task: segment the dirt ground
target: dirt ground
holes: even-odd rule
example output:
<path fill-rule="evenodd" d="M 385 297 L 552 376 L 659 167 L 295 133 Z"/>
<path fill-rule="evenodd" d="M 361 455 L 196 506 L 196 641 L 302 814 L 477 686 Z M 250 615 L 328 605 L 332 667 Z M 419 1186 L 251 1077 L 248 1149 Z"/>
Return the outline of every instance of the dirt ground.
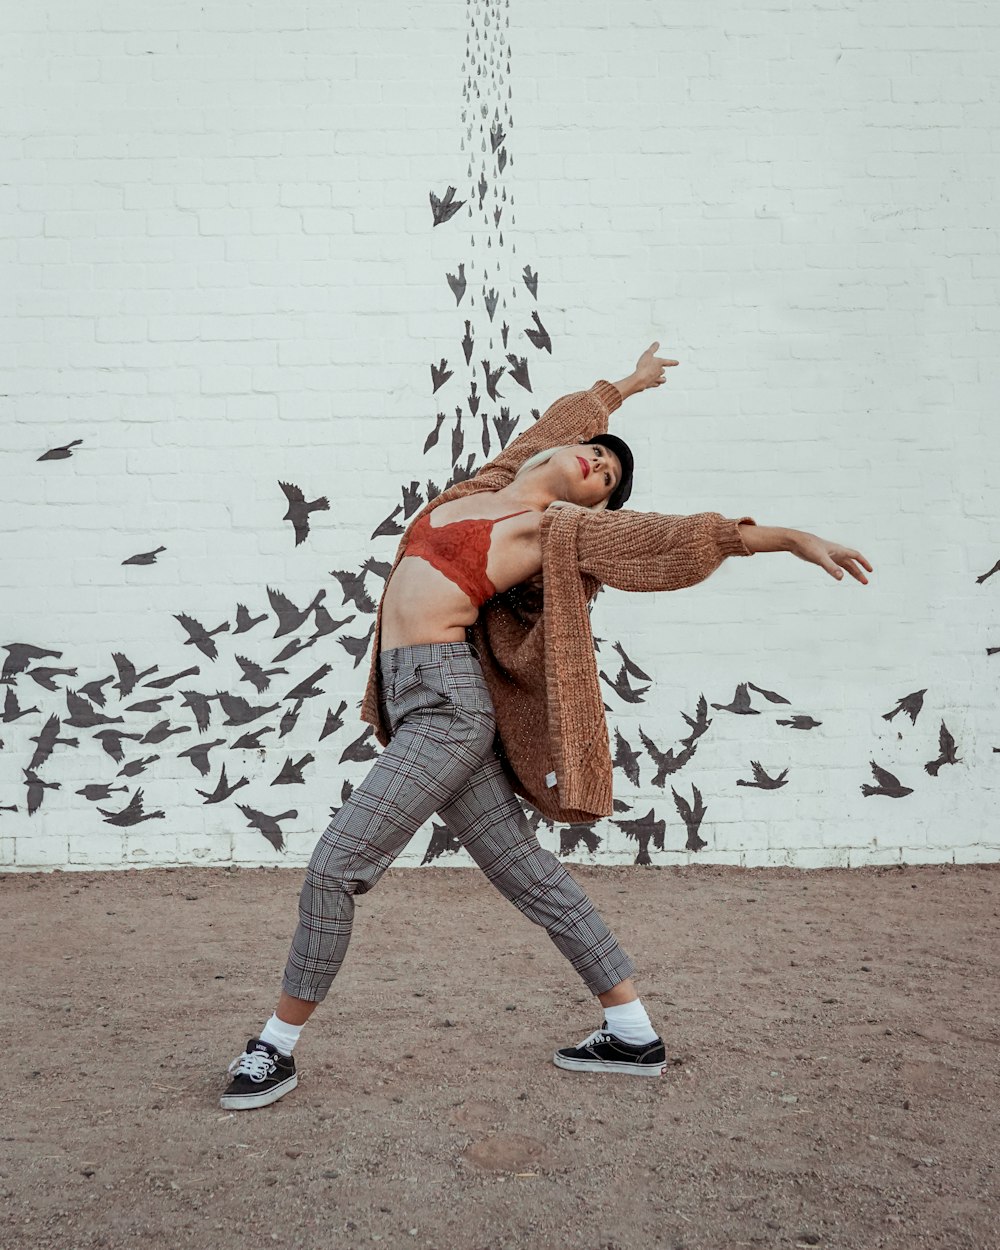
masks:
<path fill-rule="evenodd" d="M 639 967 L 637 986 L 673 1062 L 659 1080 L 564 1072 L 550 1063 L 553 1048 L 576 1042 L 601 1023 L 599 1006 L 541 929 L 534 928 L 473 869 L 394 869 L 358 903 L 351 951 L 331 994 L 306 1026 L 296 1050 L 300 1087 L 269 1108 L 228 1114 L 217 1105 L 228 1065 L 274 1008 L 303 869 L 159 869 L 101 873 L 9 874 L 0 878 L 6 987 L 2 1023 L 7 1065 L 0 1095 L 0 1245 L 10 1247 L 254 1250 L 261 1246 L 572 1250 L 730 1250 L 735 1247 L 950 1247 L 989 1250 L 1000 1245 L 998 927 L 1000 865 L 813 870 L 570 866 Z"/>

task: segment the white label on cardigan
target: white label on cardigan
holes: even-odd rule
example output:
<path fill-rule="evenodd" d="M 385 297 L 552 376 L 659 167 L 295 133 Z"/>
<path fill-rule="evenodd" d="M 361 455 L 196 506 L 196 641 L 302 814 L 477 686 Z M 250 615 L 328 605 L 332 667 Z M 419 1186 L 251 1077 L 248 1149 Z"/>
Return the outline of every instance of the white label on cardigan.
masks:
<path fill-rule="evenodd" d="M 556 784 L 556 774 L 554 770 L 547 773 L 545 780 L 547 788 L 553 788 Z"/>

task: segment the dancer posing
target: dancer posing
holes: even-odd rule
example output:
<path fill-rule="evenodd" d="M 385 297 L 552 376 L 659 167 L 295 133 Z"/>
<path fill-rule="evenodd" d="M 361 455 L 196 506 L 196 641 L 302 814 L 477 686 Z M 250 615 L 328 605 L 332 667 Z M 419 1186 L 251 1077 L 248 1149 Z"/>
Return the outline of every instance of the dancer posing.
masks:
<path fill-rule="evenodd" d="M 656 356 L 654 341 L 626 379 L 565 396 L 478 473 L 441 493 L 420 511 L 405 531 L 377 611 L 368 684 L 360 711 L 385 749 L 327 827 L 310 858 L 299 900 L 298 916 L 275 1013 L 228 1068 L 233 1077 L 220 1102 L 227 1109 L 267 1106 L 298 1083 L 292 1052 L 303 1026 L 329 989 L 348 951 L 356 895 L 369 891 L 424 822 L 435 814 L 501 893 L 529 920 L 543 927 L 601 1004 L 603 1024 L 578 1044 L 555 1051 L 554 1063 L 568 1069 L 658 1077 L 666 1068 L 665 1043 L 653 1028 L 633 982 L 634 964 L 563 863 L 540 845 L 516 796 L 521 795 L 554 821 L 589 822 L 612 813 L 612 769 L 588 612 L 602 585 L 633 591 L 674 590 L 701 582 L 729 556 L 787 550 L 841 579 L 844 568 L 863 584 L 872 567 L 861 553 L 815 535 L 710 512 L 681 516 L 621 510 L 632 490 L 633 458 L 627 443 L 607 431 L 609 417 L 631 394 L 663 384 L 665 369 L 679 362 Z"/>

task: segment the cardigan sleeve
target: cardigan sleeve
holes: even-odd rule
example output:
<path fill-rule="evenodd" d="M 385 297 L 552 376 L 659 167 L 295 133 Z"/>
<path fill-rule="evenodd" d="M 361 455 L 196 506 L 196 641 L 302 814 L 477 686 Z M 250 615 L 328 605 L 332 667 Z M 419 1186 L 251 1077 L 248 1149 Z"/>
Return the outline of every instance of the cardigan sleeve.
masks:
<path fill-rule="evenodd" d="M 614 588 L 629 591 L 675 590 L 691 586 L 707 578 L 728 555 L 754 555 L 745 544 L 739 531 L 741 523 L 757 524 L 753 517 L 728 518 L 717 512 L 705 512 L 689 515 L 646 513 L 623 509 L 613 512 L 583 513 L 577 533 L 577 557 L 580 571 Z"/>
<path fill-rule="evenodd" d="M 481 482 L 484 477 L 489 480 L 490 489 L 500 489 L 510 482 L 521 465 L 531 456 L 544 449 L 571 443 L 581 437 L 592 437 L 608 431 L 608 418 L 623 402 L 622 395 L 614 385 L 604 380 L 599 380 L 588 390 L 573 392 L 556 400 L 532 426 L 526 429 L 504 450 L 480 469 L 474 476 Z"/>

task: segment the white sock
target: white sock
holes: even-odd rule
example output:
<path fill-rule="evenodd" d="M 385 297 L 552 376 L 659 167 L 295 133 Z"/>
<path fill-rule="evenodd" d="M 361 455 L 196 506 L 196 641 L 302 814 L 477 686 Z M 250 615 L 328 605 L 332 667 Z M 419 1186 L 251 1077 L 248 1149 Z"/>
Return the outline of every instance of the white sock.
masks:
<path fill-rule="evenodd" d="M 304 1025 L 297 1026 L 281 1020 L 274 1013 L 259 1035 L 260 1039 L 276 1047 L 283 1056 L 290 1056 Z"/>
<path fill-rule="evenodd" d="M 633 1045 L 639 1045 L 654 1041 L 658 1037 L 639 998 L 632 1002 L 621 1005 L 603 1007 L 604 1017 L 609 1031 L 626 1043 Z"/>

